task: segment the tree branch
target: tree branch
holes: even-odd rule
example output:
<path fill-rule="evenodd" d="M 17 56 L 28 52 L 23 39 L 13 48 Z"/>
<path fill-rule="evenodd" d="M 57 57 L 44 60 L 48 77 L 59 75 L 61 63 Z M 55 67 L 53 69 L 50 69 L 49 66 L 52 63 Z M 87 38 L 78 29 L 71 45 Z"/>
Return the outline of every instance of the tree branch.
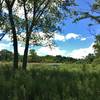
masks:
<path fill-rule="evenodd" d="M 10 5 L 11 5 L 12 8 L 15 2 L 15 0 L 13 0 Z"/>
<path fill-rule="evenodd" d="M 39 11 L 39 10 L 44 3 L 45 2 L 47 1 L 45 0 L 43 0 L 38 7 L 37 6 L 36 12 Z"/>
<path fill-rule="evenodd" d="M 43 6 L 43 10 L 42 8 L 38 13 L 36 17 L 35 15 L 36 20 L 35 18 L 36 23 L 42 15 L 49 4 L 50 2 L 50 0 L 48 0 L 44 7 Z M 35 22 L 34 21 L 34 16 L 32 22 L 32 23 L 30 27 L 30 32 L 31 32 Z M 44 2 L 41 3 L 41 7 L 42 5 L 45 1 L 45 0 L 44 0 Z"/>
<path fill-rule="evenodd" d="M 93 19 L 97 22 L 100 23 L 100 16 L 96 16 L 92 15 L 87 12 L 84 13 L 79 17 L 74 20 L 74 22 L 87 18 L 89 18 Z"/>
<path fill-rule="evenodd" d="M 100 16 L 94 16 L 90 14 L 89 15 L 90 18 L 95 20 L 96 22 L 100 23 Z"/>
<path fill-rule="evenodd" d="M 26 33 L 28 33 L 28 19 L 26 7 L 26 1 L 24 0 L 23 1 L 24 12 L 25 18 L 26 29 Z"/>
<path fill-rule="evenodd" d="M 48 0 L 43 9 L 40 10 L 36 17 L 37 19 L 38 20 L 42 15 L 47 7 L 50 3 L 50 0 Z"/>
<path fill-rule="evenodd" d="M 6 34 L 5 32 L 4 34 L 0 34 L 1 35 L 0 40 L 1 41 Z"/>

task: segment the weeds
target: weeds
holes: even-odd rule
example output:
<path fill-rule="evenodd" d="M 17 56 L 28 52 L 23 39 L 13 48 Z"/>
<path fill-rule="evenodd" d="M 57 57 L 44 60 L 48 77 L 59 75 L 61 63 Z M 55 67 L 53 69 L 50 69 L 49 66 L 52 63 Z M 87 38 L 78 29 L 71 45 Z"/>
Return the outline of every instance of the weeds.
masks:
<path fill-rule="evenodd" d="M 5 65 L 5 67 L 0 66 L 0 100 L 100 100 L 100 73 L 98 70 L 98 68 L 96 71 L 92 71 L 92 66 L 88 67 L 87 66 L 89 65 L 63 65 L 62 63 L 62 65 L 55 67 L 48 66 L 42 65 L 34 66 L 36 65 L 31 65 L 31 69 L 26 70 L 28 71 L 17 70 L 14 74 L 10 67 L 10 65 Z M 90 69 L 91 71 L 88 70 Z"/>

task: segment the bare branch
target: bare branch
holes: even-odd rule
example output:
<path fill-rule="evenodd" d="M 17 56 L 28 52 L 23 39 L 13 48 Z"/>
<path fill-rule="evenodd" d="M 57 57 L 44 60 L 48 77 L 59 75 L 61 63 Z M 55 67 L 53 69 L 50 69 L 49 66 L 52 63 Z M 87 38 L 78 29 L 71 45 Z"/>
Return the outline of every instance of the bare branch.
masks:
<path fill-rule="evenodd" d="M 95 20 L 99 23 L 100 23 L 100 16 L 94 16 L 90 14 L 89 13 L 89 17 Z"/>
<path fill-rule="evenodd" d="M 100 23 L 100 16 L 97 16 L 89 14 L 89 12 L 83 12 L 85 13 L 82 12 L 81 16 L 75 19 L 74 22 L 87 18 L 90 18 L 94 20 L 98 23 Z"/>
<path fill-rule="evenodd" d="M 35 21 L 37 22 L 42 15 L 49 4 L 50 2 L 50 0 L 48 0 L 43 8 L 44 9 L 41 9 L 38 13 L 36 17 L 35 15 L 35 18 L 38 18 L 34 20 L 34 16 L 32 22 L 32 23 L 30 27 L 30 32 L 31 32 L 34 25 Z M 42 7 L 42 4 L 45 2 L 42 2 L 41 5 Z M 46 0 L 44 0 L 44 1 L 45 1 Z"/>
<path fill-rule="evenodd" d="M 50 0 L 48 0 L 43 9 L 40 10 L 37 16 L 36 15 L 37 20 L 41 17 L 47 7 L 50 3 Z"/>
<path fill-rule="evenodd" d="M 36 12 L 39 11 L 39 10 L 44 3 L 45 2 L 48 0 L 43 0 L 38 7 L 37 6 Z"/>
<path fill-rule="evenodd" d="M 26 1 L 24 0 L 23 1 L 24 13 L 25 17 L 26 29 L 27 32 L 25 33 L 28 33 L 28 15 L 26 7 Z"/>
<path fill-rule="evenodd" d="M 6 34 L 5 32 L 4 34 L 0 34 L 0 42 Z"/>

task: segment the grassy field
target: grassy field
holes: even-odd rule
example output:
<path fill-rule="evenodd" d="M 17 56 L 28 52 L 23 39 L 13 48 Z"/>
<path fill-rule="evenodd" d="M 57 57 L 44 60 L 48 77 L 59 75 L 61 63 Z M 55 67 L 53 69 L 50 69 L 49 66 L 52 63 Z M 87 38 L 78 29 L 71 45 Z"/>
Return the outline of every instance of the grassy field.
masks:
<path fill-rule="evenodd" d="M 10 69 L 11 64 L 7 63 L 0 63 L 0 100 L 100 100 L 100 65 L 96 65 L 96 66 L 89 64 L 87 65 L 83 64 L 50 64 L 52 63 L 46 64 L 38 64 L 40 63 L 34 64 L 28 64 L 28 68 L 27 71 L 17 70 L 19 71 L 13 72 L 11 68 Z"/>

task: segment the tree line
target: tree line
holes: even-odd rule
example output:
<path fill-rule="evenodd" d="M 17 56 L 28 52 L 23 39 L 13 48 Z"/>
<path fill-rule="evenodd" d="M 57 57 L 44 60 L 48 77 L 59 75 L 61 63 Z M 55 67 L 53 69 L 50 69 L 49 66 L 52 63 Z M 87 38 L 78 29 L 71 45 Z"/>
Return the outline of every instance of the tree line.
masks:
<path fill-rule="evenodd" d="M 54 56 L 49 55 L 43 56 L 38 56 L 35 51 L 34 49 L 32 50 L 30 50 L 30 54 L 28 56 L 28 62 L 31 63 L 73 63 L 77 61 L 78 60 L 71 57 L 65 57 L 60 55 Z M 8 62 L 13 60 L 14 54 L 12 52 L 5 49 L 3 50 L 1 50 L 0 53 L 0 61 L 8 61 Z M 19 61 L 22 62 L 22 60 L 23 56 L 21 55 L 19 55 Z"/>
<path fill-rule="evenodd" d="M 32 49 L 29 51 L 28 60 L 29 63 L 75 63 L 79 64 L 88 63 L 89 64 L 93 62 L 98 63 L 99 63 L 100 57 L 100 35 L 97 35 L 95 39 L 95 42 L 93 46 L 94 50 L 94 54 L 89 54 L 83 59 L 75 59 L 71 57 L 65 57 L 60 55 L 54 56 L 49 55 L 43 56 L 38 56 L 35 50 L 33 49 Z M 5 49 L 3 50 L 1 50 L 0 53 L 0 61 L 12 61 L 14 57 L 14 54 L 12 52 Z M 21 55 L 19 55 L 19 61 L 22 62 L 23 60 L 23 56 Z"/>

